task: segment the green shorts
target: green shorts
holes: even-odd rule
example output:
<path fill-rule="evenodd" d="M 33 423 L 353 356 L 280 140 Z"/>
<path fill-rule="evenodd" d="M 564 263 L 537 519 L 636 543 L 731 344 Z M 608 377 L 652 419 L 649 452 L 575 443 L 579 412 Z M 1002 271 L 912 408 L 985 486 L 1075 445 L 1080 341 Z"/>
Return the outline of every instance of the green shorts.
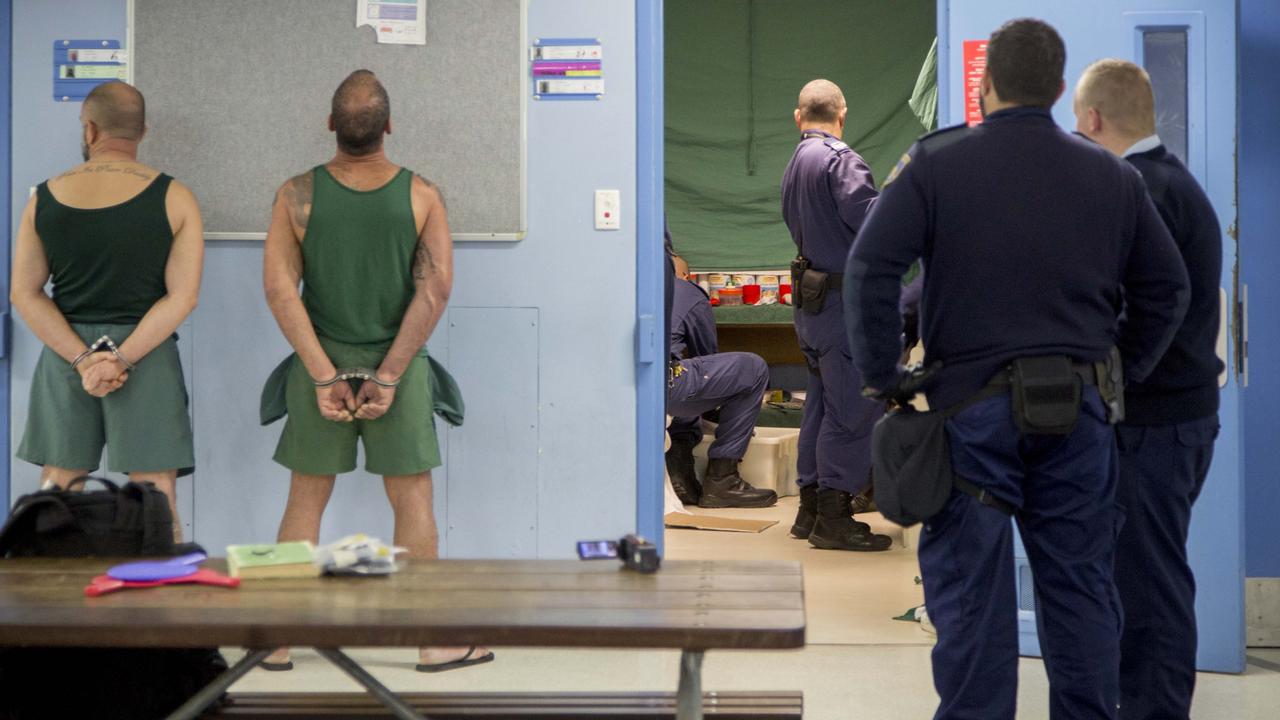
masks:
<path fill-rule="evenodd" d="M 357 462 L 357 440 L 362 441 L 365 453 L 365 469 L 372 474 L 387 476 L 420 474 L 439 466 L 441 461 L 433 414 L 433 403 L 427 359 L 416 355 L 403 375 L 390 408 L 386 414 L 376 420 L 330 421 L 320 415 L 313 381 L 298 358 L 294 357 L 287 379 L 287 419 L 274 457 L 275 461 L 297 473 L 313 475 L 332 475 L 355 470 Z M 333 364 L 339 368 L 355 367 L 378 368 L 389 347 L 351 345 L 321 338 L 321 344 Z"/>
<path fill-rule="evenodd" d="M 191 474 L 194 464 L 194 448 L 187 396 L 176 341 L 170 337 L 139 361 L 123 387 L 100 399 L 84 391 L 78 371 L 47 347 L 43 349 L 33 374 L 28 415 L 24 435 L 16 454 L 19 459 L 39 465 L 86 471 L 98 470 L 106 446 L 108 470 L 118 472 L 158 472 L 178 469 L 180 475 Z M 119 347 L 136 326 L 76 324 L 72 327 L 87 345 L 107 334 Z"/>

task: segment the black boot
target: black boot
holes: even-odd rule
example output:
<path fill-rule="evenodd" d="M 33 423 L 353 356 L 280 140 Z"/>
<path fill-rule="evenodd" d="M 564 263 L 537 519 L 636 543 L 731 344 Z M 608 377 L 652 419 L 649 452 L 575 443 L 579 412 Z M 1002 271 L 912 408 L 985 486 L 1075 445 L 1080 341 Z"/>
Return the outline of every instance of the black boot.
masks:
<path fill-rule="evenodd" d="M 874 496 L 874 491 L 872 487 L 867 487 L 869 488 L 858 495 L 853 497 L 851 502 L 852 512 L 854 515 L 866 513 L 878 512 L 878 508 L 875 503 Z"/>
<path fill-rule="evenodd" d="M 817 502 L 818 486 L 814 483 L 800 488 L 800 504 L 791 532 L 791 536 L 798 539 L 808 539 L 817 519 Z"/>
<path fill-rule="evenodd" d="M 817 497 L 818 517 L 808 539 L 812 546 L 822 549 L 833 549 L 853 551 L 887 551 L 892 545 L 892 539 L 885 535 L 872 534 L 868 525 L 856 521 L 852 518 L 850 506 L 851 496 L 847 493 L 833 489 L 819 489 Z"/>
<path fill-rule="evenodd" d="M 673 438 L 671 448 L 665 452 L 666 467 L 671 480 L 674 491 L 682 503 L 686 505 L 697 505 L 701 495 L 701 488 L 696 477 L 694 464 L 693 449 L 697 445 L 697 441 L 684 438 L 678 439 Z"/>
<path fill-rule="evenodd" d="M 737 470 L 739 459 L 710 458 L 702 485 L 702 494 L 698 504 L 702 508 L 760 508 L 773 506 L 778 499 L 775 491 L 755 488 L 741 478 Z"/>

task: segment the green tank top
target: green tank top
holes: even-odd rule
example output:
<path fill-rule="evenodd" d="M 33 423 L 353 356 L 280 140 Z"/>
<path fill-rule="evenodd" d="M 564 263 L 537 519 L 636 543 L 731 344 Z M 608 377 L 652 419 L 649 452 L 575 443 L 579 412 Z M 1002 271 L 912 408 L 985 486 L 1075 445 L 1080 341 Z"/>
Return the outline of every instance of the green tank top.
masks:
<path fill-rule="evenodd" d="M 314 168 L 312 208 L 302 243 L 304 266 L 302 299 L 318 335 L 350 344 L 384 343 L 393 340 L 415 291 L 411 267 L 418 240 L 411 198 L 412 173 L 402 168 L 393 179 L 378 189 L 358 192 L 339 183 L 323 165 Z"/>
<path fill-rule="evenodd" d="M 61 204 L 51 193 L 47 182 L 38 185 L 35 226 L 45 251 L 53 285 L 52 300 L 69 322 L 92 324 L 137 324 L 150 308 L 166 294 L 165 271 L 174 236 L 166 211 L 165 200 L 172 177 L 161 174 L 139 194 L 120 204 L 98 209 L 80 209 Z"/>

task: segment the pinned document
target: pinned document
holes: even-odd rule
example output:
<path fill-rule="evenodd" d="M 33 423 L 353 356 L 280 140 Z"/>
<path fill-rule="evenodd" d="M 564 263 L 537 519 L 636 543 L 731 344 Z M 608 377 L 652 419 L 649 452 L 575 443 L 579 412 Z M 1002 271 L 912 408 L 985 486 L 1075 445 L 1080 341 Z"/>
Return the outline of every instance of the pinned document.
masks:
<path fill-rule="evenodd" d="M 426 45 L 426 29 L 425 20 L 426 0 L 358 0 L 357 7 L 356 27 L 370 26 L 375 29 L 377 42 L 387 44 L 407 44 Z"/>

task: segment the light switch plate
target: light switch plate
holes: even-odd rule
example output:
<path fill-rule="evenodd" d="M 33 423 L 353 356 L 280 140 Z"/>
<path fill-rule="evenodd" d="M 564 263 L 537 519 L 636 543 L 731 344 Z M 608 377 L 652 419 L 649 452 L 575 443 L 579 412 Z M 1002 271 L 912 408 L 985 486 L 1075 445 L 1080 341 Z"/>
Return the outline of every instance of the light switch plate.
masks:
<path fill-rule="evenodd" d="M 595 191 L 594 214 L 594 226 L 596 230 L 620 230 L 620 191 L 615 189 L 599 189 Z"/>

